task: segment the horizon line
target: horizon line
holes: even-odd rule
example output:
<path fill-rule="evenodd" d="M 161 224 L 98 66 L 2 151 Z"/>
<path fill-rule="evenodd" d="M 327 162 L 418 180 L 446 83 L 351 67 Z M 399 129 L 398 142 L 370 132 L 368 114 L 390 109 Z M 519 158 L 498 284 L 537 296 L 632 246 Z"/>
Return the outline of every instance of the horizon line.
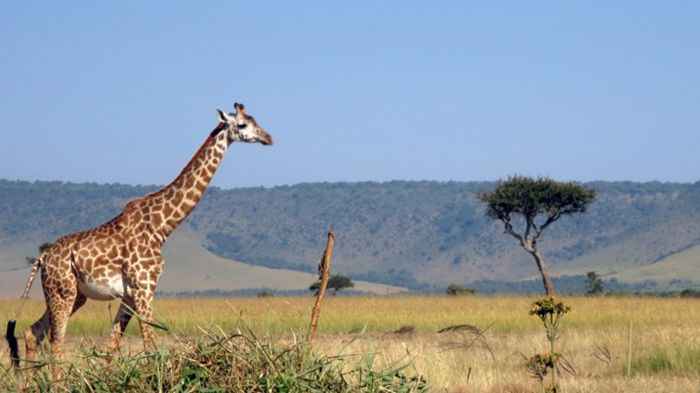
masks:
<path fill-rule="evenodd" d="M 430 183 L 445 184 L 456 183 L 460 184 L 489 183 L 495 183 L 504 179 L 512 175 L 509 175 L 502 178 L 485 180 L 449 180 L 427 179 L 402 179 L 380 180 L 334 180 L 330 181 L 326 180 L 310 181 L 291 183 L 286 183 L 271 185 L 243 186 L 225 187 L 213 185 L 209 186 L 208 189 L 232 190 L 243 189 L 268 189 L 290 187 L 305 185 L 338 184 L 375 184 L 404 183 Z M 67 185 L 127 186 L 132 187 L 163 187 L 168 183 L 160 184 L 153 183 L 148 184 L 112 182 L 60 180 L 24 179 L 13 179 L 0 177 L 0 182 L 12 182 L 36 184 L 39 183 L 59 183 Z M 552 178 L 558 181 L 573 181 L 582 184 L 606 184 L 621 183 L 644 184 L 681 185 L 692 185 L 699 184 L 700 180 L 692 181 L 674 181 L 652 180 L 638 181 L 640 180 L 592 180 L 586 181 Z"/>

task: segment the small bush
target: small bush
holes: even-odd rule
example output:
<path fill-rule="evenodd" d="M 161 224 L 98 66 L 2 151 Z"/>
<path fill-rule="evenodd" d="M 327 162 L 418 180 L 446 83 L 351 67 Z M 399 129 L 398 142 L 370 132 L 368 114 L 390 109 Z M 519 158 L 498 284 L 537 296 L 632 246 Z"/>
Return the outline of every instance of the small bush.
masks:
<path fill-rule="evenodd" d="M 549 352 L 538 354 L 526 359 L 525 365 L 531 375 L 540 382 L 541 391 L 553 393 L 560 392 L 560 388 L 558 382 L 558 374 L 560 369 L 569 373 L 574 374 L 575 370 L 571 364 L 559 353 L 555 351 L 556 347 L 556 343 L 560 334 L 560 323 L 562 319 L 571 309 L 568 305 L 557 301 L 552 297 L 545 297 L 534 302 L 528 314 L 536 316 L 542 321 L 545 331 L 547 340 L 549 343 Z M 551 375 L 551 382 L 545 384 L 545 377 Z"/>
<path fill-rule="evenodd" d="M 450 296 L 466 296 L 473 295 L 477 292 L 476 291 L 475 289 L 469 288 L 456 284 L 451 284 L 447 287 L 446 292 L 446 294 Z"/>
<path fill-rule="evenodd" d="M 274 293 L 272 291 L 268 290 L 262 290 L 256 294 L 256 297 L 261 298 L 267 298 L 274 297 Z"/>
<path fill-rule="evenodd" d="M 685 289 L 680 292 L 679 296 L 682 298 L 700 298 L 700 290 L 690 289 Z"/>

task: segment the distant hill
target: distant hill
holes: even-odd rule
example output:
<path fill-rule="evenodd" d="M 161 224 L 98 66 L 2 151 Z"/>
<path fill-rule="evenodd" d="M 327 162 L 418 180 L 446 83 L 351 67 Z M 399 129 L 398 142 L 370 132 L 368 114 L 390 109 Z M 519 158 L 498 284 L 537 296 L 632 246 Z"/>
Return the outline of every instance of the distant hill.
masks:
<path fill-rule="evenodd" d="M 325 231 L 331 224 L 337 235 L 334 269 L 358 279 L 417 288 L 480 280 L 519 280 L 535 276 L 534 264 L 497 223 L 486 219 L 475 193 L 493 188 L 494 182 L 396 182 L 322 183 L 267 188 L 210 189 L 185 226 L 195 243 L 217 256 L 263 267 L 313 272 L 323 248 Z M 599 192 L 598 199 L 587 214 L 563 219 L 552 227 L 540 243 L 554 271 L 563 274 L 578 274 L 593 270 L 624 280 L 657 279 L 661 280 L 688 279 L 700 281 L 700 270 L 693 268 L 700 244 L 700 184 L 611 182 L 595 182 L 586 184 Z M 12 255 L 28 250 L 27 245 L 51 240 L 60 235 L 99 224 L 117 214 L 126 201 L 155 190 L 156 186 L 138 186 L 9 181 L 0 179 L 0 270 L 18 267 L 1 256 L 13 250 Z"/>

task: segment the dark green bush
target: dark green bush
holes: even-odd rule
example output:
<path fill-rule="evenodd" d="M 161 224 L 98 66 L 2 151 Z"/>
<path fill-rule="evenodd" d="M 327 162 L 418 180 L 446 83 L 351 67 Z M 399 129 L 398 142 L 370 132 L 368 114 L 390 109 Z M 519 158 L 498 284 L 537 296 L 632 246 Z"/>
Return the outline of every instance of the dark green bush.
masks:
<path fill-rule="evenodd" d="M 446 290 L 446 294 L 450 296 L 464 296 L 473 295 L 477 292 L 476 291 L 475 289 L 465 287 L 461 285 L 455 284 L 449 284 Z"/>

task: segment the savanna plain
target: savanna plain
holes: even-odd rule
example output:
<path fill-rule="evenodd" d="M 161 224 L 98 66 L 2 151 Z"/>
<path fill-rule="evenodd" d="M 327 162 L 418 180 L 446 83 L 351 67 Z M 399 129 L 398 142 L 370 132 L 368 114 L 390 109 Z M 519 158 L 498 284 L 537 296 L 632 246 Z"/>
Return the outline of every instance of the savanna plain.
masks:
<path fill-rule="evenodd" d="M 540 385 L 524 365 L 527 357 L 549 350 L 540 321 L 528 313 L 536 297 L 480 296 L 404 296 L 385 297 L 326 297 L 322 307 L 318 335 L 308 350 L 327 359 L 343 359 L 343 367 L 362 363 L 371 368 L 400 371 L 408 378 L 426 382 L 425 389 L 432 392 L 540 392 Z M 558 349 L 570 367 L 561 371 L 561 392 L 700 392 L 700 299 L 640 297 L 560 297 L 572 310 L 562 320 Z M 313 298 L 291 297 L 208 299 L 164 299 L 155 301 L 155 319 L 169 329 L 158 333 L 159 348 L 165 351 L 193 344 L 204 338 L 218 344 L 242 331 L 242 336 L 255 337 L 255 348 L 268 342 L 279 348 L 290 348 L 306 335 Z M 86 348 L 101 348 L 108 337 L 117 303 L 90 302 L 71 319 L 68 330 L 70 349 L 66 360 L 77 367 L 86 367 Z M 142 350 L 137 323 L 133 321 L 128 330 L 121 356 L 127 358 L 137 357 Z M 43 302 L 29 299 L 18 323 L 18 334 L 43 313 Z M 0 352 L 0 379 L 7 381 L 14 378 L 9 370 L 7 347 L 3 346 Z M 4 319 L 14 313 L 19 304 L 18 300 L 0 300 L 0 314 Z M 81 391 L 74 388 L 47 385 L 35 389 L 49 391 Z M 283 350 L 265 362 L 270 365 L 286 356 Z M 190 390 L 175 386 L 170 391 L 208 391 L 195 386 Z M 267 386 L 269 392 L 286 391 L 283 385 Z M 123 363 L 98 360 L 108 366 Z M 5 390 L 15 385 L 0 382 Z M 231 353 L 234 343 L 221 353 Z"/>

